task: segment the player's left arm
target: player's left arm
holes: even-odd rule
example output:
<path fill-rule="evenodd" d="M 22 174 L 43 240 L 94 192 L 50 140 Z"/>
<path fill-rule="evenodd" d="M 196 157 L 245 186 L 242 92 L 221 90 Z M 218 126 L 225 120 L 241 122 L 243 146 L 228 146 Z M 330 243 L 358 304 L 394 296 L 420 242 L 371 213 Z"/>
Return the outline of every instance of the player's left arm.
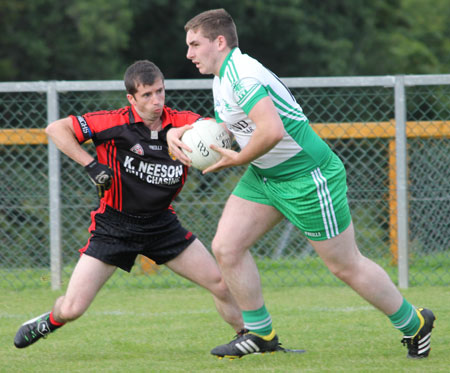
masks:
<path fill-rule="evenodd" d="M 182 149 L 185 149 L 190 152 L 193 151 L 188 146 L 181 141 L 181 138 L 185 132 L 194 127 L 191 125 L 186 125 L 182 127 L 174 127 L 168 130 L 166 138 L 167 143 L 170 154 L 187 166 L 191 166 L 191 162 L 190 158 L 185 155 Z"/>
<path fill-rule="evenodd" d="M 284 126 L 272 100 L 268 95 L 257 102 L 253 107 L 248 115 L 251 120 L 255 123 L 256 127 L 247 145 L 239 152 L 227 149 L 223 149 L 212 145 L 211 148 L 221 154 L 222 158 L 216 163 L 202 172 L 204 173 L 211 172 L 234 166 L 247 164 L 265 154 L 273 148 L 284 137 Z"/>

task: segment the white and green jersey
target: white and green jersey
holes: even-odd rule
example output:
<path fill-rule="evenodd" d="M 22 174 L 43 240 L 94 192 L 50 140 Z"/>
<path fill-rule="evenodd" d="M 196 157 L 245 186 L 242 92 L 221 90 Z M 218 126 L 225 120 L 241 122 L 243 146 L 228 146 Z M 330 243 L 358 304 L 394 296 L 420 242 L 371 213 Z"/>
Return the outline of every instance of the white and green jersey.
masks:
<path fill-rule="evenodd" d="M 268 177 L 281 177 L 308 172 L 318 166 L 327 159 L 331 151 L 327 144 L 313 131 L 302 109 L 286 86 L 281 82 L 279 78 L 257 61 L 246 54 L 242 54 L 239 48 L 234 48 L 228 55 L 223 64 L 220 71 L 220 76 L 215 76 L 213 84 L 215 115 L 217 122 L 225 122 L 228 128 L 234 135 L 241 149 L 246 146 L 256 127 L 248 115 L 256 103 L 268 95 L 273 101 L 283 123 L 285 131 L 283 139 L 267 153 L 256 159 L 252 163 L 261 175 Z"/>

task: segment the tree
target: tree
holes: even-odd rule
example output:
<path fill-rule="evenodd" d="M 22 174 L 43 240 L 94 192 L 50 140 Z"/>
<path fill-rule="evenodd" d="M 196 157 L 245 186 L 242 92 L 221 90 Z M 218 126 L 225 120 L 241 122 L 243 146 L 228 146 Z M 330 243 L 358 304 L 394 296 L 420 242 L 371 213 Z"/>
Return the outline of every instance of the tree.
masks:
<path fill-rule="evenodd" d="M 40 80 L 63 79 L 105 79 L 118 78 L 123 64 L 119 57 L 120 51 L 128 46 L 129 30 L 131 26 L 131 11 L 128 0 L 67 0 L 63 1 L 45 0 L 18 0 L 14 2 L 3 0 L 0 4 L 0 14 L 4 30 L 0 35 L 1 50 L 8 53 L 0 57 L 0 80 Z"/>
<path fill-rule="evenodd" d="M 156 0 L 149 1 L 128 0 L 0 0 L 0 17 L 2 21 L 2 32 L 0 36 L 0 80 L 30 80 L 121 79 L 125 68 L 138 59 L 149 59 L 159 65 L 167 78 L 198 78 L 202 77 L 186 57 L 184 25 L 189 18 L 204 10 L 223 7 L 232 15 L 237 25 L 242 50 L 258 59 L 280 76 L 334 76 L 438 73 L 448 73 L 450 69 L 450 42 L 447 36 L 450 32 L 450 8 L 447 0 L 435 0 L 432 7 L 427 0 L 383 0 L 371 1 L 349 0 Z"/>
<path fill-rule="evenodd" d="M 450 35 L 450 8 L 448 0 L 434 0 L 431 7 L 429 2 L 422 0 L 402 0 L 402 12 L 404 19 L 404 23 L 396 31 L 392 36 L 389 53 L 391 57 L 392 70 L 396 73 L 416 74 L 445 73 L 450 73 L 450 40 L 448 36 Z"/>
<path fill-rule="evenodd" d="M 389 35 L 398 23 L 398 13 L 400 5 L 399 0 L 392 0 L 369 2 L 362 2 L 358 0 L 297 0 L 283 1 L 270 0 L 266 1 L 248 1 L 245 17 L 238 17 L 238 22 L 241 26 L 241 44 L 250 52 L 281 76 L 326 76 L 370 74 L 367 70 L 372 61 L 372 49 L 385 35 Z M 373 67 L 380 65 L 379 61 Z"/>

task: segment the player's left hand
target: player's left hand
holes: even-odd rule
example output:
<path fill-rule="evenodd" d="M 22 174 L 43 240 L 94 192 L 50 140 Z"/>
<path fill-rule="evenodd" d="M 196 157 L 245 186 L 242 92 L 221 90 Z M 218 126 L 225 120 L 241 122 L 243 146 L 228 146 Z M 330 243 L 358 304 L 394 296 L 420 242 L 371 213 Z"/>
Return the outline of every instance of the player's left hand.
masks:
<path fill-rule="evenodd" d="M 229 167 L 236 166 L 242 164 L 238 160 L 239 152 L 230 149 L 226 149 L 213 144 L 209 147 L 217 152 L 221 154 L 221 158 L 219 161 L 202 171 L 202 174 L 205 174 L 209 172 L 216 172 Z"/>

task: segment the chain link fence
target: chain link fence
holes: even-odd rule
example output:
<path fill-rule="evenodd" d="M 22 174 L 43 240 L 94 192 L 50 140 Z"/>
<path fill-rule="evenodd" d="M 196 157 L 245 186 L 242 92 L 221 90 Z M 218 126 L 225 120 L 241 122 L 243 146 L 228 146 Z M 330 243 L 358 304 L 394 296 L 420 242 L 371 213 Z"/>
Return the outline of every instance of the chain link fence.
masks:
<path fill-rule="evenodd" d="M 397 97 L 396 77 L 338 78 L 290 78 L 285 80 L 315 129 L 341 158 L 346 166 L 349 187 L 348 194 L 359 247 L 364 254 L 384 267 L 395 281 L 404 285 L 450 285 L 450 279 L 450 146 L 450 75 L 401 77 L 404 96 Z M 83 168 L 62 154 L 52 163 L 54 155 L 43 130 L 49 121 L 72 114 L 83 114 L 90 111 L 114 109 L 128 105 L 122 82 L 62 82 L 41 82 L 37 83 L 0 83 L 0 288 L 11 289 L 65 285 L 79 256 L 78 249 L 84 246 L 89 236 L 90 212 L 98 203 L 95 191 Z M 274 286 L 329 285 L 341 284 L 329 272 L 304 238 L 288 221 L 283 221 L 259 241 L 252 250 L 259 266 L 263 283 Z M 192 168 L 184 189 L 173 203 L 181 221 L 209 247 L 226 199 L 244 171 L 244 166 L 204 175 Z M 206 116 L 213 116 L 210 80 L 178 81 L 167 80 L 166 104 L 174 109 L 191 110 Z M 154 287 L 189 286 L 188 282 L 173 274 L 163 266 L 158 267 L 139 257 L 130 275 L 119 269 L 106 286 L 137 286 Z M 399 135 L 404 137 L 406 158 L 402 161 Z M 404 185 L 398 185 L 400 173 L 404 167 L 406 177 Z M 400 112 L 403 106 L 405 110 L 403 128 Z M 404 187 L 406 204 L 399 197 Z M 56 91 L 56 104 L 50 101 Z M 57 90 L 52 92 L 49 87 L 56 84 Z M 52 171 L 55 164 L 60 173 Z M 94 152 L 93 144 L 86 147 Z M 55 226 L 54 215 L 59 218 Z"/>

